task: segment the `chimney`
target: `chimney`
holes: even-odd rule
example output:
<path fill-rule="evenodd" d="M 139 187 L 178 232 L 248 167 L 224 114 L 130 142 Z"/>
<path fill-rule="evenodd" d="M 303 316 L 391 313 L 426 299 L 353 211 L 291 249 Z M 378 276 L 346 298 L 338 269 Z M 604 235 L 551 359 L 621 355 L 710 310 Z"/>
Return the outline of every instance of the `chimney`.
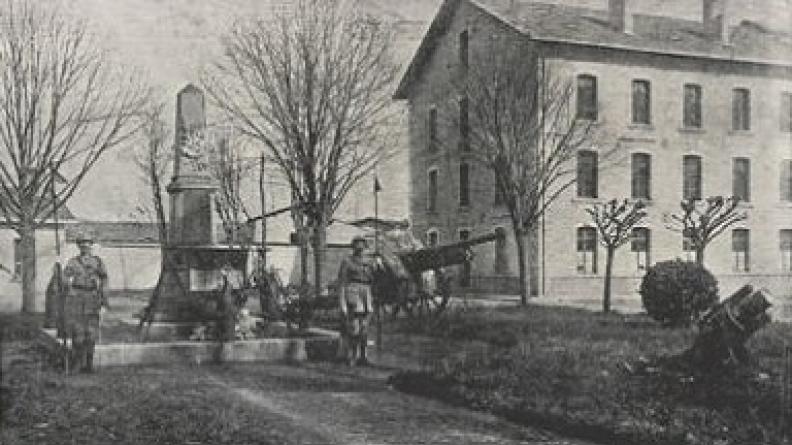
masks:
<path fill-rule="evenodd" d="M 723 45 L 730 45 L 729 18 L 727 14 L 728 7 L 727 0 L 703 0 L 703 24 L 705 31 L 715 39 L 720 40 Z"/>
<path fill-rule="evenodd" d="M 634 21 L 633 12 L 631 6 L 631 0 L 608 0 L 608 11 L 610 24 L 616 31 L 632 34 L 634 30 Z"/>

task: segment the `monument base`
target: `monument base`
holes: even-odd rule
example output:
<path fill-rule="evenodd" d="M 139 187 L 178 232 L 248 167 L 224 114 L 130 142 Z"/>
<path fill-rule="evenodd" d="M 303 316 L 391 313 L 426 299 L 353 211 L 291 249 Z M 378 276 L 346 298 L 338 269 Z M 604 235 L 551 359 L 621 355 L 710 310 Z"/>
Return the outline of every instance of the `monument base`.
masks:
<path fill-rule="evenodd" d="M 246 282 L 246 278 L 249 274 L 247 266 L 253 252 L 252 248 L 233 246 L 179 246 L 165 248 L 163 262 L 163 274 L 158 298 L 154 305 L 152 320 L 158 322 L 199 322 L 216 319 L 219 294 L 222 289 L 224 276 L 228 279 L 229 285 L 241 292 Z"/>
<path fill-rule="evenodd" d="M 333 359 L 338 348 L 339 336 L 337 332 L 312 327 L 300 336 L 281 338 L 258 338 L 221 343 L 214 341 L 191 341 L 185 340 L 142 343 L 119 343 L 97 344 L 95 349 L 94 366 L 98 368 L 116 366 L 171 364 L 195 364 L 241 362 L 295 362 Z M 54 329 L 41 329 L 40 334 L 41 343 L 54 355 L 59 356 L 71 349 L 71 343 L 63 344 L 57 337 Z M 162 333 L 169 331 L 173 327 L 165 325 L 156 328 Z"/>

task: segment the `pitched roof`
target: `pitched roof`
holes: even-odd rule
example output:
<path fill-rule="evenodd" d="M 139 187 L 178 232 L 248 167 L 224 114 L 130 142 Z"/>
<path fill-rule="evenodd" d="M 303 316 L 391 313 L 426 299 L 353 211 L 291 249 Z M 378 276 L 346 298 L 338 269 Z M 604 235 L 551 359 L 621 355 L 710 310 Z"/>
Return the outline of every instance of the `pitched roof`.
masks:
<path fill-rule="evenodd" d="M 634 15 L 634 33 L 627 33 L 616 30 L 609 24 L 607 11 L 563 5 L 538 3 L 532 0 L 514 0 L 513 4 L 502 0 L 446 0 L 431 26 L 400 84 L 395 95 L 396 99 L 404 99 L 410 84 L 418 77 L 425 61 L 434 48 L 434 40 L 443 33 L 460 2 L 467 1 L 485 13 L 495 17 L 533 40 L 610 48 L 622 50 L 741 62 L 790 66 L 792 62 L 792 34 L 770 30 L 754 22 L 743 21 L 737 26 L 730 29 L 731 44 L 725 46 L 718 36 L 714 36 L 706 31 L 702 22 L 662 16 Z"/>
<path fill-rule="evenodd" d="M 159 242 L 157 223 L 125 222 L 111 222 L 81 221 L 65 229 L 66 240 L 70 242 L 75 241 L 78 234 L 85 233 L 92 235 L 97 243 L 102 244 L 150 244 Z"/>
<path fill-rule="evenodd" d="M 75 216 L 66 204 L 63 204 L 58 207 L 57 212 L 56 211 L 59 222 L 66 222 L 73 221 L 77 218 Z M 1 211 L 0 214 L 0 225 L 6 225 L 6 220 Z M 51 206 L 52 199 L 47 199 L 45 205 Z M 45 222 L 50 222 L 54 220 L 53 216 L 49 216 Z"/>

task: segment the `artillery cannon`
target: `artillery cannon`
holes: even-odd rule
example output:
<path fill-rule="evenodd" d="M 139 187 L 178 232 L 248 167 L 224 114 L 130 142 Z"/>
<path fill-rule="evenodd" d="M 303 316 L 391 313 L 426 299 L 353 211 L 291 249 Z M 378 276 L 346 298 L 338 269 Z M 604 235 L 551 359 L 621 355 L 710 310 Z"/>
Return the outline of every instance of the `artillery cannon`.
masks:
<path fill-rule="evenodd" d="M 421 248 L 414 250 L 404 250 L 394 246 L 385 239 L 382 257 L 384 267 L 376 274 L 373 292 L 376 302 L 394 315 L 401 310 L 410 315 L 419 314 L 439 314 L 447 307 L 451 294 L 451 275 L 447 268 L 465 264 L 473 259 L 473 247 L 498 240 L 505 235 L 494 233 L 463 241 L 435 247 Z"/>

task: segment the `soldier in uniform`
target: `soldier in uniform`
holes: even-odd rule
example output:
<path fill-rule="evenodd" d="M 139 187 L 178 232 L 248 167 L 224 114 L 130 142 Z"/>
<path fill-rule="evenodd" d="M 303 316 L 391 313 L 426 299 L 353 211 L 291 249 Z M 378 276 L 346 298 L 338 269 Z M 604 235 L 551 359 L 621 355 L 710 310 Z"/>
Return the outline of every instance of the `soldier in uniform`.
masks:
<path fill-rule="evenodd" d="M 353 254 L 343 259 L 340 266 L 338 279 L 340 307 L 343 318 L 342 338 L 346 351 L 346 358 L 351 367 L 357 364 L 367 364 L 366 352 L 367 344 L 367 334 L 370 317 L 374 309 L 372 293 L 373 276 L 377 265 L 372 259 L 364 256 L 364 251 L 367 246 L 365 238 L 358 236 L 352 240 Z"/>
<path fill-rule="evenodd" d="M 82 234 L 77 237 L 76 242 L 79 249 L 79 254 L 69 260 L 63 271 L 66 288 L 64 306 L 64 323 L 67 335 L 72 339 L 73 357 L 72 363 L 74 367 L 79 367 L 81 371 L 89 372 L 93 371 L 93 359 L 95 344 L 99 334 L 101 314 L 108 308 L 108 303 L 104 289 L 107 283 L 107 274 L 104 264 L 99 257 L 92 254 L 93 239 L 89 236 Z"/>

